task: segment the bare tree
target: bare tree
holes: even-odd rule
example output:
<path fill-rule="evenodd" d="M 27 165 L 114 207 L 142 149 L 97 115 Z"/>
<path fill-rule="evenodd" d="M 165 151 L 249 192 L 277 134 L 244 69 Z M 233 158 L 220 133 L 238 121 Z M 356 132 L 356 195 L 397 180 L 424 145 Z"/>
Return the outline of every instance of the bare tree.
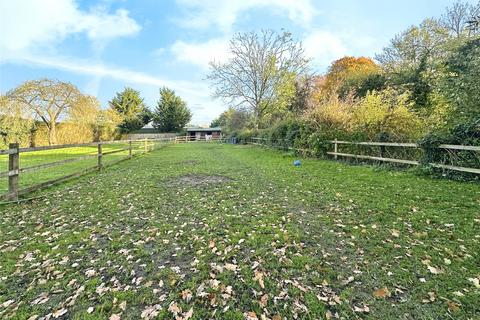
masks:
<path fill-rule="evenodd" d="M 301 43 L 294 40 L 289 32 L 277 33 L 271 30 L 262 30 L 259 34 L 252 32 L 235 34 L 230 42 L 230 52 L 232 57 L 226 63 L 216 62 L 210 62 L 211 72 L 208 77 L 215 89 L 214 96 L 224 99 L 228 103 L 233 103 L 237 106 L 244 106 L 251 110 L 254 116 L 255 126 L 258 129 L 259 121 L 263 115 L 271 109 L 278 98 L 278 88 L 284 84 L 286 79 L 293 74 L 298 75 L 306 73 L 308 61 L 304 56 L 304 50 Z"/>
<path fill-rule="evenodd" d="M 80 91 L 72 84 L 55 80 L 45 79 L 28 81 L 18 87 L 7 93 L 9 97 L 22 104 L 31 111 L 35 118 L 41 120 L 46 126 L 48 130 L 48 140 L 50 145 L 57 144 L 56 133 L 56 127 L 57 123 L 70 107 L 76 104 L 81 95 Z"/>
<path fill-rule="evenodd" d="M 478 28 L 478 21 L 480 13 L 480 0 L 475 6 L 467 2 L 458 1 L 451 6 L 446 9 L 446 13 L 441 17 L 441 21 L 442 25 L 450 31 L 455 37 L 459 38 L 465 35 L 470 35 L 477 32 Z"/>

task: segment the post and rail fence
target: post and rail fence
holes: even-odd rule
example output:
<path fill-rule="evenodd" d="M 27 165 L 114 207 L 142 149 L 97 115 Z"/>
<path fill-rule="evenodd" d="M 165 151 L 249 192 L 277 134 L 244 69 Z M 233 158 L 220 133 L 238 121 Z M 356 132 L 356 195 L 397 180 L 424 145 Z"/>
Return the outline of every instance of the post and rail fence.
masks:
<path fill-rule="evenodd" d="M 225 139 L 221 137 L 211 137 L 207 139 L 205 137 L 197 138 L 193 136 L 178 136 L 174 137 L 150 139 L 122 140 L 77 144 L 70 144 L 34 147 L 22 148 L 16 143 L 10 144 L 8 149 L 4 150 L 0 150 L 0 155 L 8 155 L 8 170 L 0 173 L 0 178 L 8 177 L 8 192 L 4 194 L 0 194 L 0 200 L 17 200 L 19 196 L 27 194 L 70 179 L 95 171 L 101 171 L 106 167 L 131 158 L 135 155 L 140 153 L 142 154 L 154 150 L 157 143 L 174 144 L 192 142 L 225 142 Z M 43 169 L 55 167 L 66 164 L 89 159 L 96 158 L 96 165 L 88 167 L 76 172 L 43 182 L 22 188 L 20 186 L 20 173 L 34 172 Z M 96 152 L 72 158 L 62 159 L 62 160 L 39 164 L 26 167 L 20 167 L 20 158 L 22 153 L 71 148 L 76 148 L 79 147 L 96 147 Z M 105 156 L 128 151 L 128 153 L 125 157 L 105 163 Z M 126 147 L 109 151 L 105 151 L 104 145 L 126 144 Z M 138 152 L 134 154 L 134 144 L 138 144 Z"/>
<path fill-rule="evenodd" d="M 142 154 L 151 151 L 155 148 L 156 143 L 169 142 L 173 141 L 173 137 L 166 139 L 159 139 L 123 140 L 78 144 L 70 144 L 23 148 L 20 148 L 18 143 L 13 143 L 9 144 L 9 149 L 4 150 L 0 150 L 0 155 L 8 155 L 8 170 L 0 173 L 0 178 L 8 177 L 8 193 L 0 195 L 0 200 L 17 200 L 19 196 L 38 190 L 45 188 L 54 184 L 62 182 L 97 170 L 100 171 L 107 166 L 109 166 L 133 157 L 133 153 L 134 143 L 140 144 Z M 23 188 L 20 187 L 20 173 L 35 172 L 43 169 L 55 167 L 92 158 L 97 158 L 96 165 L 88 167 L 76 172 Z M 22 153 L 26 153 L 50 150 L 73 148 L 78 147 L 96 147 L 96 152 L 72 158 L 68 158 L 53 162 L 43 163 L 25 167 L 20 167 L 20 159 Z M 114 154 L 128 151 L 128 155 L 119 159 L 105 163 L 105 156 Z M 105 151 L 103 146 L 108 145 L 113 145 L 116 144 L 127 144 L 127 147 L 122 148 L 109 151 Z"/>
<path fill-rule="evenodd" d="M 360 142 L 333 140 L 327 142 L 333 145 L 333 151 L 326 152 L 326 154 L 331 155 L 336 161 L 340 157 L 347 158 L 351 158 L 363 160 L 370 160 L 390 163 L 412 165 L 421 165 L 421 161 L 418 159 L 402 159 L 391 157 L 385 157 L 382 151 L 386 148 L 394 147 L 397 148 L 404 148 L 421 150 L 421 146 L 415 143 L 376 142 Z M 380 155 L 376 156 L 370 155 L 352 153 L 340 152 L 339 149 L 341 145 L 359 146 L 380 147 Z M 427 164 L 431 166 L 431 167 L 441 169 L 480 175 L 480 168 L 467 167 L 450 164 L 438 163 L 431 162 Z M 477 158 L 480 158 L 480 146 L 461 145 L 441 144 L 435 148 L 448 151 L 468 151 L 478 153 Z M 254 137 L 250 139 L 249 143 L 256 145 L 269 146 L 267 139 Z M 296 151 L 309 152 L 313 155 L 313 150 L 305 149 L 300 149 L 289 146 L 272 146 L 284 149 Z"/>
<path fill-rule="evenodd" d="M 226 138 L 220 137 L 200 138 L 188 136 L 177 136 L 173 138 L 128 140 L 123 140 L 78 144 L 69 144 L 37 147 L 21 148 L 15 143 L 10 144 L 8 149 L 0 151 L 0 155 L 8 155 L 8 171 L 0 172 L 0 178 L 8 176 L 8 193 L 0 195 L 0 200 L 17 200 L 19 196 L 36 191 L 67 180 L 95 171 L 101 171 L 104 167 L 109 166 L 133 157 L 134 143 L 140 144 L 139 149 L 142 154 L 154 150 L 156 143 L 170 143 L 174 144 L 196 142 L 226 142 Z M 333 140 L 327 142 L 333 145 L 333 151 L 325 152 L 336 160 L 343 158 L 351 158 L 363 160 L 369 160 L 399 164 L 412 165 L 420 165 L 421 161 L 417 159 L 403 159 L 384 156 L 382 150 L 379 155 L 374 155 L 340 152 L 339 149 L 341 145 L 378 147 L 382 149 L 393 147 L 397 148 L 422 149 L 417 143 L 371 142 L 360 142 Z M 85 168 L 79 171 L 20 189 L 20 174 L 58 166 L 65 164 L 88 159 L 97 158 L 96 165 Z M 96 152 L 78 157 L 24 167 L 20 167 L 20 154 L 30 152 L 72 148 L 77 147 L 96 147 Z M 431 167 L 480 175 L 480 168 L 468 167 L 442 163 L 429 163 Z M 480 153 L 480 146 L 441 144 L 435 148 L 452 151 L 466 151 Z M 126 156 L 106 164 L 104 160 L 106 155 L 129 151 Z M 249 144 L 269 146 L 267 139 L 261 138 L 250 138 Z M 109 151 L 105 151 L 103 146 L 121 143 L 127 144 L 127 147 Z M 301 149 L 283 145 L 284 146 L 273 146 L 288 150 L 305 152 L 314 154 L 312 149 Z"/>

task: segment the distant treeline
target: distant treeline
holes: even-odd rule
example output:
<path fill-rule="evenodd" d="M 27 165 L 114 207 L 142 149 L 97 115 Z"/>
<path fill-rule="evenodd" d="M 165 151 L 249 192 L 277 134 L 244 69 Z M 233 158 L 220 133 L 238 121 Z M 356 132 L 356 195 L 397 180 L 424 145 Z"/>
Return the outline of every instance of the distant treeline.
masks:
<path fill-rule="evenodd" d="M 83 143 L 95 141 L 106 141 L 120 138 L 125 134 L 131 133 L 140 129 L 149 122 L 153 122 L 155 129 L 159 132 L 173 132 L 181 130 L 191 119 L 191 114 L 185 103 L 173 90 L 166 88 L 160 88 L 160 98 L 155 109 L 151 111 L 145 104 L 138 91 L 128 87 L 115 95 L 106 108 L 101 108 L 100 103 L 95 97 L 83 94 L 71 83 L 48 79 L 41 79 L 26 82 L 8 92 L 0 97 L 0 148 L 7 148 L 9 143 L 18 143 L 22 146 L 36 146 L 60 144 Z"/>

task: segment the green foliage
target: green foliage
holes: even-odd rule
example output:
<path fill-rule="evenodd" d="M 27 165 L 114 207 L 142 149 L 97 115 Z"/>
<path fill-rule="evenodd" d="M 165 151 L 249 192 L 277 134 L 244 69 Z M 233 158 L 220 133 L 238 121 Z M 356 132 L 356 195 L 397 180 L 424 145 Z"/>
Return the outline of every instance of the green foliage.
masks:
<path fill-rule="evenodd" d="M 411 111 L 412 106 L 409 102 L 409 97 L 408 93 L 399 94 L 392 89 L 387 89 L 382 91 L 369 93 L 365 98 L 361 100 L 353 111 L 352 122 L 352 130 L 364 133 L 369 140 L 379 140 L 382 136 L 384 140 L 395 141 L 410 141 L 415 140 L 422 134 L 422 121 L 416 114 Z"/>
<path fill-rule="evenodd" d="M 221 127 L 223 133 L 228 135 L 233 132 L 241 130 L 246 127 L 251 121 L 251 113 L 244 109 L 230 107 L 225 111 L 221 113 L 219 117 L 213 120 L 210 126 L 213 127 Z"/>
<path fill-rule="evenodd" d="M 479 105 L 480 101 L 480 38 L 468 41 L 451 55 L 446 64 L 446 68 L 448 72 L 448 77 L 445 77 L 441 88 L 446 94 L 447 98 L 455 108 L 455 116 L 451 119 L 454 124 L 471 121 L 471 119 L 476 119 L 480 117 L 480 109 Z"/>
<path fill-rule="evenodd" d="M 35 127 L 35 123 L 30 117 L 26 116 L 24 110 L 21 105 L 10 99 L 6 96 L 0 95 L 0 149 L 6 149 L 10 143 L 19 143 L 22 147 L 26 147 L 30 145 L 31 137 Z"/>
<path fill-rule="evenodd" d="M 429 168 L 432 173 L 441 173 L 450 177 L 462 179 L 478 179 L 478 175 L 453 171 L 443 172 L 438 169 L 430 168 L 429 163 L 437 163 L 465 167 L 480 168 L 480 156 L 477 152 L 465 150 L 459 150 L 455 151 L 436 148 L 441 144 L 467 145 L 480 146 L 480 117 L 469 122 L 460 124 L 447 131 L 434 132 L 427 135 L 421 139 L 418 143 L 423 150 L 423 157 L 421 161 L 424 167 Z"/>
<path fill-rule="evenodd" d="M 179 132 L 191 119 L 192 115 L 185 102 L 172 90 L 165 87 L 160 90 L 160 97 L 153 115 L 154 126 L 162 132 Z"/>
<path fill-rule="evenodd" d="M 144 115 L 148 114 L 147 108 L 142 97 L 141 97 L 139 92 L 131 88 L 127 87 L 122 92 L 118 92 L 114 98 L 109 102 L 111 107 L 119 113 L 123 118 L 123 122 L 119 126 L 122 133 L 128 133 L 136 131 L 142 128 L 145 123 L 144 121 L 149 119 Z"/>

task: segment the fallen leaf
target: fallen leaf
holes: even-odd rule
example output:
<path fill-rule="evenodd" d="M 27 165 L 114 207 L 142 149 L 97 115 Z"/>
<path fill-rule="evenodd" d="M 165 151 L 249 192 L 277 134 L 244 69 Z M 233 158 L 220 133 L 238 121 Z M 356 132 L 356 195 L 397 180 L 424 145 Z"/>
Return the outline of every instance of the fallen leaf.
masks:
<path fill-rule="evenodd" d="M 255 312 L 251 311 L 249 313 L 248 311 L 245 315 L 246 320 L 257 320 L 258 318 Z"/>
<path fill-rule="evenodd" d="M 445 272 L 441 269 L 431 266 L 427 266 L 428 270 L 433 274 L 441 274 Z"/>
<path fill-rule="evenodd" d="M 449 311 L 454 312 L 456 312 L 460 310 L 460 306 L 459 304 L 452 301 L 448 301 L 447 303 Z"/>
<path fill-rule="evenodd" d="M 15 300 L 9 300 L 5 301 L 3 304 L 2 302 L 2 307 L 5 308 L 6 308 L 11 305 L 14 301 Z"/>
<path fill-rule="evenodd" d="M 392 229 L 391 231 L 391 235 L 398 238 L 400 235 L 400 231 L 395 229 Z"/>
<path fill-rule="evenodd" d="M 253 279 L 253 280 L 258 282 L 261 288 L 263 289 L 265 288 L 263 278 L 264 274 L 261 272 L 257 270 L 255 270 L 255 275 Z"/>
<path fill-rule="evenodd" d="M 265 308 L 268 302 L 268 294 L 265 294 L 260 298 L 259 303 L 262 308 Z"/>
<path fill-rule="evenodd" d="M 376 290 L 373 292 L 373 296 L 377 298 L 381 298 L 390 297 L 391 295 L 391 294 L 387 287 L 383 287 L 385 288 L 380 288 Z"/>
<path fill-rule="evenodd" d="M 66 314 L 68 311 L 68 310 L 64 308 L 56 310 L 52 314 L 53 318 L 57 318 L 61 317 L 61 316 Z"/>
<path fill-rule="evenodd" d="M 92 269 L 90 269 L 86 271 L 85 274 L 86 276 L 90 278 L 96 275 L 96 271 Z"/>
<path fill-rule="evenodd" d="M 183 315 L 183 320 L 187 320 L 190 319 L 193 315 L 193 308 L 194 307 L 190 308 L 190 310 Z"/>
<path fill-rule="evenodd" d="M 478 278 L 468 278 L 469 281 L 473 283 L 473 284 L 476 288 L 480 288 L 480 279 Z"/>
<path fill-rule="evenodd" d="M 168 310 L 169 311 L 173 313 L 175 315 L 179 314 L 183 310 L 176 304 L 177 303 L 172 301 L 172 302 L 169 307 Z"/>
<path fill-rule="evenodd" d="M 236 271 L 237 269 L 237 265 L 232 264 L 228 263 L 225 264 L 225 269 L 229 270 L 230 271 Z"/>
<path fill-rule="evenodd" d="M 182 299 L 187 301 L 188 303 L 192 298 L 192 292 L 188 289 L 181 291 L 181 295 Z"/>
<path fill-rule="evenodd" d="M 370 310 L 368 306 L 367 305 L 363 305 L 363 307 L 360 307 L 354 306 L 354 312 L 363 313 L 368 313 Z"/>

